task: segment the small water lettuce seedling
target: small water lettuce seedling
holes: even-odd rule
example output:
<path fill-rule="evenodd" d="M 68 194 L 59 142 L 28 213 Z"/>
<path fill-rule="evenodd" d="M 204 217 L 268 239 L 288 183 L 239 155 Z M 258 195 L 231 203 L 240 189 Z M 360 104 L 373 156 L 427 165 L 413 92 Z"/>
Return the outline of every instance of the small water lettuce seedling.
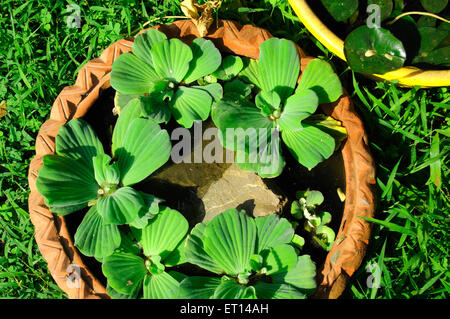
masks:
<path fill-rule="evenodd" d="M 299 220 L 306 219 L 304 226 L 305 230 L 310 233 L 314 244 L 328 251 L 332 248 L 335 238 L 335 233 L 329 226 L 325 226 L 331 222 L 331 215 L 329 212 L 317 211 L 317 206 L 320 206 L 324 202 L 324 197 L 320 191 L 308 190 L 306 191 L 301 191 L 297 192 L 298 201 L 294 201 L 291 206 L 291 213 L 293 217 Z M 303 246 L 301 239 L 297 239 L 300 247 Z"/>
<path fill-rule="evenodd" d="M 246 64 L 240 74 L 241 79 L 252 84 L 261 91 L 255 96 L 255 104 L 240 92 L 226 92 L 221 100 L 213 107 L 211 116 L 214 122 L 221 132 L 220 137 L 225 148 L 236 151 L 237 162 L 240 168 L 257 172 L 261 177 L 275 177 L 281 173 L 285 164 L 281 151 L 279 135 L 292 154 L 300 164 L 310 169 L 331 156 L 335 149 L 335 141 L 333 137 L 326 133 L 315 123 L 308 123 L 308 119 L 316 110 L 320 103 L 327 103 L 336 101 L 343 93 L 342 87 L 338 77 L 327 62 L 317 59 L 310 61 L 302 74 L 301 81 L 297 83 L 300 72 L 300 59 L 294 43 L 285 39 L 271 38 L 260 44 L 260 60 L 245 60 Z M 231 136 L 227 136 L 227 131 L 230 127 L 235 133 L 242 132 Z M 251 151 L 252 147 L 259 148 L 258 155 Z M 246 88 L 241 86 L 245 93 Z"/>
<path fill-rule="evenodd" d="M 175 38 L 169 40 L 164 33 L 154 29 L 150 29 L 136 37 L 132 47 L 132 53 L 125 53 L 119 56 L 113 64 L 111 75 L 111 85 L 118 93 L 116 100 L 116 106 L 120 109 L 132 98 L 139 97 L 142 101 L 144 108 L 150 116 L 160 123 L 169 121 L 172 114 L 178 123 L 189 129 L 195 120 L 204 120 L 209 116 L 212 103 L 215 97 L 215 92 L 221 91 L 221 84 L 215 83 L 203 86 L 193 85 L 195 81 L 200 80 L 204 77 L 209 75 L 218 69 L 222 61 L 221 54 L 211 41 L 203 38 L 197 38 L 188 46 L 180 40 Z"/>
<path fill-rule="evenodd" d="M 162 130 L 152 119 L 141 117 L 141 108 L 140 101 L 136 99 L 128 104 L 117 121 L 112 138 L 112 157 L 104 152 L 103 146 L 94 131 L 87 122 L 81 119 L 73 119 L 59 129 L 55 141 L 56 155 L 47 155 L 43 157 L 43 166 L 36 181 L 37 188 L 52 212 L 61 215 L 66 215 L 90 206 L 91 207 L 81 223 L 75 235 L 75 244 L 83 254 L 101 259 L 110 254 L 120 245 L 120 236 L 117 225 L 128 224 L 143 227 L 146 220 L 158 211 L 159 200 L 153 196 L 138 191 L 130 187 L 144 179 L 161 166 L 169 159 L 171 148 L 170 138 L 166 130 Z"/>
<path fill-rule="evenodd" d="M 254 218 L 248 216 L 245 212 L 234 209 L 230 209 L 215 217 L 207 223 L 201 223 L 196 225 L 189 235 L 185 250 L 186 261 L 220 276 L 194 276 L 185 278 L 180 284 L 180 298 L 207 299 L 205 298 L 228 299 L 260 298 L 264 299 L 305 298 L 316 289 L 315 274 L 315 265 L 308 255 L 298 256 L 291 243 L 294 237 L 294 230 L 287 220 L 276 215 Z"/>
<path fill-rule="evenodd" d="M 144 299 L 172 299 L 178 296 L 180 280 L 186 278 L 183 274 L 173 271 L 168 271 L 168 268 L 184 263 L 184 245 L 188 229 L 188 222 L 182 214 L 175 210 L 162 206 L 160 212 L 142 229 L 131 228 L 131 232 L 122 243 L 121 247 L 111 255 L 103 259 L 102 270 L 107 279 L 109 296 L 120 298 L 138 298 L 141 294 Z"/>

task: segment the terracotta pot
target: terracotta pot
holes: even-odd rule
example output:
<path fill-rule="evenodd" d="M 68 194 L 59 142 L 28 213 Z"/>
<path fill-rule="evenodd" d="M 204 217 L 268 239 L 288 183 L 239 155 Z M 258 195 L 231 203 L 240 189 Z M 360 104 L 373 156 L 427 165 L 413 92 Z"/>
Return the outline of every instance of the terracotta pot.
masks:
<path fill-rule="evenodd" d="M 49 119 L 42 125 L 36 140 L 36 154 L 31 163 L 29 173 L 29 185 L 31 192 L 29 199 L 29 208 L 31 220 L 35 227 L 35 237 L 40 250 L 48 265 L 50 271 L 58 286 L 72 298 L 107 298 L 105 287 L 97 280 L 83 263 L 67 229 L 64 217 L 53 215 L 46 206 L 43 198 L 38 192 L 35 184 L 39 169 L 43 166 L 42 157 L 55 152 L 55 137 L 61 125 L 74 118 L 82 118 L 104 90 L 110 87 L 110 77 L 111 65 L 121 53 L 131 51 L 133 38 L 118 41 L 104 50 L 100 57 L 92 60 L 80 69 L 75 85 L 64 88 L 54 102 Z M 365 253 L 370 235 L 370 224 L 356 215 L 372 217 L 375 209 L 375 172 L 372 158 L 369 152 L 368 141 L 361 121 L 355 112 L 351 101 L 346 94 L 335 103 L 321 106 L 324 111 L 343 123 L 348 132 L 348 138 L 341 149 L 345 168 L 346 192 L 345 208 L 336 241 L 318 275 L 319 288 L 315 297 L 328 298 L 336 298 L 342 293 L 348 279 L 360 265 Z M 242 26 L 230 21 L 220 21 L 218 26 L 214 26 L 206 37 L 212 40 L 221 51 L 258 59 L 260 43 L 273 36 L 265 30 L 249 25 Z M 188 43 L 200 35 L 191 21 L 183 20 L 167 26 L 155 26 L 170 38 L 176 37 Z M 68 278 L 75 278 L 76 274 L 70 274 L 77 268 L 69 267 L 73 264 L 81 266 L 80 287 L 75 287 Z M 312 58 L 307 58 L 302 50 L 298 48 L 301 58 L 302 71 Z"/>

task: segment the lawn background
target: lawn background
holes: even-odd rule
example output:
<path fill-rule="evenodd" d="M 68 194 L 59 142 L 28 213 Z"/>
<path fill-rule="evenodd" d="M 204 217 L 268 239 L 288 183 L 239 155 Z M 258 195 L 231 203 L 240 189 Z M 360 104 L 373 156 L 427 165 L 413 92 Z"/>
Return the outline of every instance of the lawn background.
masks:
<path fill-rule="evenodd" d="M 450 139 L 450 93 L 448 88 L 420 89 L 400 89 L 391 83 L 376 83 L 351 72 L 344 63 L 335 57 L 311 36 L 291 10 L 286 0 L 246 1 L 224 0 L 218 17 L 236 20 L 242 24 L 251 23 L 269 30 L 273 35 L 290 39 L 296 42 L 310 55 L 325 59 L 334 65 L 344 86 L 351 95 L 368 131 L 372 153 L 377 164 L 377 185 L 378 199 L 377 220 L 367 254 L 360 269 L 353 277 L 344 293 L 343 298 L 448 298 L 450 294 L 449 249 L 450 208 L 448 187 Z M 0 112 L 0 298 L 66 298 L 65 294 L 56 286 L 35 243 L 27 205 L 28 193 L 27 176 L 29 163 L 34 154 L 34 141 L 41 125 L 48 117 L 51 105 L 63 87 L 74 84 L 78 70 L 89 60 L 98 56 L 103 49 L 119 39 L 135 34 L 149 20 L 148 26 L 175 21 L 163 17 L 181 15 L 178 0 L 118 1 L 21 1 L 1 0 L 0 6 L 0 102 L 6 101 L 6 115 Z M 81 28 L 67 28 L 68 4 L 80 6 Z M 381 287 L 366 284 L 371 281 L 369 269 L 371 264 L 377 264 L 381 275 Z"/>

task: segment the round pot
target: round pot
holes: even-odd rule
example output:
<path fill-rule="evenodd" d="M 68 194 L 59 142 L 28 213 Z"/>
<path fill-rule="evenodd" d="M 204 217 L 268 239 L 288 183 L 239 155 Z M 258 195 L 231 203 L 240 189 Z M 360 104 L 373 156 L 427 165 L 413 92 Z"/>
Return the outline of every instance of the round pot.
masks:
<path fill-rule="evenodd" d="M 377 74 L 372 74 L 368 76 L 377 80 L 389 80 L 387 81 L 398 80 L 399 86 L 412 87 L 417 85 L 423 87 L 439 87 L 450 86 L 450 70 L 422 70 L 416 67 L 411 66 L 407 66 L 381 75 Z M 344 52 L 344 41 L 334 34 L 320 19 L 312 10 L 308 5 L 306 0 L 288 0 L 291 6 L 304 25 L 312 34 L 319 41 L 329 50 L 346 62 Z"/>
<path fill-rule="evenodd" d="M 104 50 L 99 58 L 93 59 L 80 69 L 75 85 L 64 88 L 55 101 L 51 110 L 50 117 L 42 126 L 36 139 L 36 156 L 32 159 L 29 171 L 29 185 L 31 192 L 29 198 L 29 209 L 31 220 L 35 227 L 35 237 L 40 250 L 56 283 L 71 298 L 107 298 L 105 287 L 95 278 L 82 260 L 79 252 L 75 247 L 64 217 L 54 215 L 44 203 L 44 199 L 38 192 L 35 184 L 39 169 L 43 166 L 42 157 L 55 152 L 55 137 L 61 125 L 74 118 L 83 117 L 105 89 L 110 88 L 110 74 L 112 63 L 122 52 L 130 52 L 134 38 L 129 38 L 118 41 Z M 342 293 L 349 277 L 358 269 L 364 256 L 370 235 L 370 224 L 356 215 L 372 217 L 375 210 L 375 172 L 373 160 L 369 151 L 367 137 L 360 119 L 355 112 L 351 101 L 347 94 L 334 103 L 321 106 L 322 110 L 327 114 L 342 122 L 348 132 L 348 137 L 341 149 L 345 170 L 346 198 L 343 215 L 334 246 L 327 256 L 324 265 L 318 265 L 318 281 L 319 287 L 315 296 L 322 298 L 336 298 Z M 234 22 L 222 20 L 213 26 L 206 38 L 211 39 L 221 51 L 258 59 L 259 54 L 259 45 L 273 35 L 265 30 L 249 25 L 242 26 Z M 187 43 L 200 36 L 192 21 L 183 20 L 155 28 L 163 32 L 170 38 L 179 38 Z M 306 57 L 303 51 L 298 46 L 302 71 L 312 58 Z"/>

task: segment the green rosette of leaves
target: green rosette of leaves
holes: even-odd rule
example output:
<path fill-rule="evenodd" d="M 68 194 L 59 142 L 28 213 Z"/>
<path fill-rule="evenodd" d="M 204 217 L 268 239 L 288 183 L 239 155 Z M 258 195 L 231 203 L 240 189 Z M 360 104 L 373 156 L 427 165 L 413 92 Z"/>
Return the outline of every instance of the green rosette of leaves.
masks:
<path fill-rule="evenodd" d="M 162 206 L 160 211 L 155 217 L 151 219 L 145 227 L 141 229 L 131 228 L 132 237 L 127 235 L 120 248 L 111 255 L 103 259 L 102 270 L 107 279 L 108 286 L 107 290 L 109 295 L 114 298 L 137 298 L 141 296 L 146 299 L 172 299 L 178 297 L 180 281 L 187 276 L 175 271 L 168 271 L 168 268 L 184 263 L 185 259 L 183 250 L 188 228 L 188 222 L 178 211 Z"/>
<path fill-rule="evenodd" d="M 298 84 L 300 72 L 300 58 L 294 43 L 286 39 L 271 38 L 261 44 L 259 60 L 246 60 L 246 64 L 239 75 L 242 80 L 236 80 L 228 91 L 226 86 L 223 98 L 212 108 L 212 118 L 220 133 L 219 135 L 225 148 L 236 151 L 236 161 L 241 169 L 254 171 L 263 177 L 275 177 L 281 174 L 285 163 L 281 150 L 280 140 L 282 140 L 299 163 L 310 169 L 331 156 L 335 149 L 335 139 L 326 133 L 317 125 L 308 122 L 308 118 L 315 112 L 320 103 L 335 102 L 344 93 L 338 77 L 327 62 L 317 59 L 310 62 L 302 74 L 301 80 Z M 252 84 L 258 91 L 253 103 L 249 98 L 249 89 L 243 81 Z M 235 131 L 230 134 L 230 129 Z"/>
<path fill-rule="evenodd" d="M 308 255 L 298 256 L 295 249 L 291 244 L 294 237 L 294 230 L 288 221 L 275 215 L 256 218 L 249 217 L 245 212 L 234 209 L 230 209 L 215 217 L 210 222 L 197 224 L 191 232 L 187 241 L 185 251 L 186 261 L 211 272 L 213 276 L 194 276 L 185 278 L 181 283 L 179 297 L 183 298 L 202 299 L 212 298 L 219 299 L 253 299 L 257 298 L 266 299 L 300 299 L 305 298 L 316 289 L 315 277 L 316 267 Z"/>
<path fill-rule="evenodd" d="M 52 212 L 63 216 L 80 210 L 89 206 L 90 208 L 75 233 L 75 244 L 83 254 L 100 259 L 109 255 L 120 245 L 121 239 L 117 225 L 130 224 L 136 227 L 144 227 L 149 218 L 158 211 L 159 200 L 153 196 L 135 190 L 132 186 L 144 179 L 169 160 L 171 149 L 170 139 L 166 130 L 162 130 L 156 122 L 151 119 L 142 117 L 140 101 L 136 99 L 129 103 L 117 121 L 112 138 L 112 157 L 104 152 L 103 146 L 92 128 L 82 119 L 71 120 L 60 128 L 55 140 L 56 154 L 43 156 L 43 166 L 36 181 L 37 188 Z"/>
<path fill-rule="evenodd" d="M 206 85 L 194 85 L 196 81 L 204 83 L 203 78 L 210 75 L 220 67 L 222 61 L 221 54 L 211 41 L 203 38 L 197 38 L 188 46 L 180 40 L 175 38 L 169 40 L 164 33 L 154 29 L 150 29 L 136 37 L 132 47 L 132 53 L 121 54 L 112 65 L 111 80 L 111 86 L 117 91 L 116 102 L 116 107 L 122 109 L 130 99 L 137 97 L 141 99 L 147 114 L 159 123 L 166 122 L 173 116 L 178 123 L 187 128 L 191 127 L 194 121 L 207 119 L 213 102 L 217 92 L 221 95 L 222 87 L 217 82 Z"/>

